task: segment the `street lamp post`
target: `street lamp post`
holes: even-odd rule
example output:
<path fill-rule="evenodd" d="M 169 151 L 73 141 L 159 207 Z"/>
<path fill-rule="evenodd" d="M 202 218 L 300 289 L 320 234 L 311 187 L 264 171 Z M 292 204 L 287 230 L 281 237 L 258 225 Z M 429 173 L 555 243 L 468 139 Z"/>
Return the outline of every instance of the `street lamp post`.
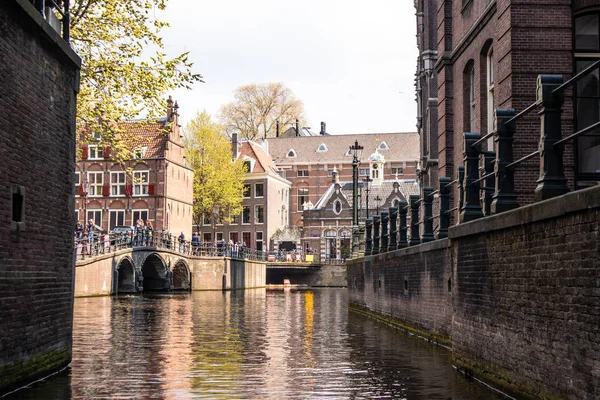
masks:
<path fill-rule="evenodd" d="M 379 209 L 380 203 L 382 200 L 379 195 L 377 195 L 374 200 L 377 202 L 377 214 L 379 214 Z"/>
<path fill-rule="evenodd" d="M 372 182 L 372 179 L 368 176 L 362 180 L 365 184 L 366 202 L 366 217 L 368 220 L 369 216 L 369 192 L 371 191 L 370 186 L 370 182 Z"/>
<path fill-rule="evenodd" d="M 359 145 L 357 139 L 354 145 L 349 147 L 352 152 L 353 150 L 353 160 L 352 164 L 353 168 L 353 225 L 352 248 L 353 254 L 357 254 L 358 246 L 358 203 L 358 176 L 359 154 L 363 149 L 363 146 Z"/>

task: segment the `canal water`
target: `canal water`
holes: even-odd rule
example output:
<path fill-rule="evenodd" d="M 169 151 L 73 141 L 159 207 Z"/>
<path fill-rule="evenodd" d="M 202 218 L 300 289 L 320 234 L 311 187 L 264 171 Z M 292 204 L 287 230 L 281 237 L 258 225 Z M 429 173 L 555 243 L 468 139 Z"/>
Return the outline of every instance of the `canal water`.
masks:
<path fill-rule="evenodd" d="M 349 311 L 346 289 L 324 289 L 291 291 L 258 289 L 232 292 L 194 292 L 190 294 L 147 294 L 140 296 L 81 298 L 75 300 L 73 358 L 71 366 L 63 372 L 11 395 L 10 399 L 275 399 L 499 399 L 503 397 L 453 371 L 449 352 L 363 316 Z"/>

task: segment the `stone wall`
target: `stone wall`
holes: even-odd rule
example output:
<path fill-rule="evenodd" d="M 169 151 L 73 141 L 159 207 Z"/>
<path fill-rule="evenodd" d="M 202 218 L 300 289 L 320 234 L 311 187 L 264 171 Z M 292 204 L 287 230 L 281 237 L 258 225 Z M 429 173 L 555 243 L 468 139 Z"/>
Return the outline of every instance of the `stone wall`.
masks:
<path fill-rule="evenodd" d="M 65 367 L 71 360 L 72 339 L 73 279 L 72 231 L 74 226 L 73 201 L 75 154 L 74 150 L 76 98 L 80 60 L 62 39 L 27 1 L 13 0 L 0 2 L 0 108 L 0 158 L 2 162 L 0 177 L 0 319 L 0 396 L 14 388 Z"/>
<path fill-rule="evenodd" d="M 348 279 L 351 305 L 355 307 L 430 338 L 449 339 L 456 364 L 478 377 L 508 391 L 536 398 L 596 399 L 600 394 L 600 322 L 600 185 L 504 213 L 455 226 L 450 229 L 450 238 L 354 261 L 348 264 Z"/>

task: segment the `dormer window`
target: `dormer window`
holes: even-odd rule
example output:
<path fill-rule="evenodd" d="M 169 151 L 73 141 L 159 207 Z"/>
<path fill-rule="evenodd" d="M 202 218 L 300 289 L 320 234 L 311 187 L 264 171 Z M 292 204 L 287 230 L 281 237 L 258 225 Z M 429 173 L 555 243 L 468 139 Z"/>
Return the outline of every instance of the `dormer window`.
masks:
<path fill-rule="evenodd" d="M 146 150 L 147 152 L 147 147 L 146 146 L 137 148 L 133 151 L 133 155 L 134 159 L 141 159 L 145 158 Z"/>
<path fill-rule="evenodd" d="M 288 158 L 293 158 L 297 157 L 297 154 L 294 149 L 290 149 L 286 156 Z"/>
<path fill-rule="evenodd" d="M 346 157 L 352 156 L 352 154 L 351 150 L 349 150 L 343 155 Z"/>
<path fill-rule="evenodd" d="M 315 151 L 320 152 L 327 152 L 328 150 L 327 146 L 323 143 L 318 147 L 319 148 Z"/>
<path fill-rule="evenodd" d="M 340 214 L 342 210 L 342 204 L 340 200 L 336 200 L 334 203 L 333 208 L 334 213 L 336 214 Z"/>
<path fill-rule="evenodd" d="M 378 150 L 388 150 L 389 148 L 389 147 L 385 141 L 382 141 L 378 147 Z"/>
<path fill-rule="evenodd" d="M 98 141 L 102 140 L 101 139 L 101 137 L 100 133 L 96 132 L 92 132 L 92 139 Z"/>
<path fill-rule="evenodd" d="M 249 159 L 243 161 L 243 167 L 245 172 L 247 173 L 251 173 L 252 171 L 253 164 L 253 160 Z"/>

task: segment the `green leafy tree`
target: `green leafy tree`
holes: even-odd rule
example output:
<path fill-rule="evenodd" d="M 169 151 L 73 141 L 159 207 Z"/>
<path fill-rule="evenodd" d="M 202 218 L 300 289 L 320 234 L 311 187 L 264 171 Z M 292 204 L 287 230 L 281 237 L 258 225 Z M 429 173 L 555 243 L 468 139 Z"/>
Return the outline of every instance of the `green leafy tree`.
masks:
<path fill-rule="evenodd" d="M 165 9 L 168 0 L 73 0 L 72 4 L 70 26 L 71 44 L 82 60 L 80 87 L 78 98 L 77 122 L 81 130 L 79 136 L 82 141 L 91 140 L 91 131 L 100 135 L 100 141 L 111 146 L 113 155 L 118 159 L 131 159 L 132 144 L 136 139 L 115 122 L 137 118 L 142 115 L 149 120 L 164 116 L 166 112 L 165 93 L 178 88 L 190 88 L 193 83 L 202 81 L 201 75 L 192 72 L 192 64 L 189 60 L 187 52 L 171 58 L 166 55 L 160 33 L 162 29 L 169 26 L 167 22 L 158 20 L 155 12 Z"/>
<path fill-rule="evenodd" d="M 196 225 L 201 225 L 204 216 L 210 216 L 211 223 L 214 231 L 218 222 L 231 222 L 232 217 L 240 214 L 242 210 L 241 201 L 242 203 L 245 174 L 244 164 L 241 159 L 233 160 L 230 140 L 224 134 L 222 126 L 212 121 L 209 114 L 203 111 L 186 125 L 184 138 L 185 154 L 188 162 L 194 171 L 194 193 L 193 218 Z"/>
<path fill-rule="evenodd" d="M 282 131 L 294 124 L 297 118 L 303 126 L 305 124 L 305 120 L 303 103 L 295 97 L 292 91 L 281 83 L 269 83 L 265 84 L 254 84 L 242 86 L 236 89 L 234 93 L 234 101 L 221 107 L 220 114 L 221 121 L 225 126 L 228 132 L 237 132 L 244 138 L 251 140 L 276 136 L 276 122 L 279 121 Z"/>

